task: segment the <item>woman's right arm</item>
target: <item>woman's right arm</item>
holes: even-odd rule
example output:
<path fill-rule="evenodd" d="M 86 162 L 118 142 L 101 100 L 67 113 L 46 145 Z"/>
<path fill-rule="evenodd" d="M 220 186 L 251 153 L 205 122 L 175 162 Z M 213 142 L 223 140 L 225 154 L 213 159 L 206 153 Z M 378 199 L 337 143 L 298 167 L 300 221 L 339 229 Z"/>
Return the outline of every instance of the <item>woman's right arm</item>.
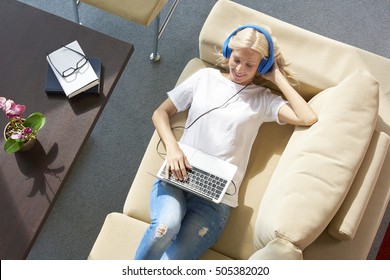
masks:
<path fill-rule="evenodd" d="M 177 109 L 169 97 L 153 112 L 152 120 L 157 131 L 159 135 L 164 143 L 166 147 L 167 153 L 166 158 L 167 162 L 166 169 L 166 175 L 171 171 L 174 177 L 180 180 L 186 179 L 187 175 L 187 169 L 190 169 L 191 167 L 186 157 L 183 152 L 180 148 L 170 126 L 170 117 L 177 113 Z"/>

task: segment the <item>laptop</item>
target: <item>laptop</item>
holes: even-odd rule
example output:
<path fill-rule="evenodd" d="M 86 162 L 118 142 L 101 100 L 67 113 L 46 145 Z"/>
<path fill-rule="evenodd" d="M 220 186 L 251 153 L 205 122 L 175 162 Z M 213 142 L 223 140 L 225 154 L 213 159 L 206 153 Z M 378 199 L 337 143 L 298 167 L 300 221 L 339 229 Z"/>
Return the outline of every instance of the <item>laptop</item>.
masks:
<path fill-rule="evenodd" d="M 232 182 L 233 177 L 237 170 L 237 166 L 228 162 L 202 152 L 189 146 L 179 142 L 179 146 L 187 157 L 192 169 L 187 171 L 188 179 L 181 181 L 173 178 L 171 174 L 167 180 L 166 175 L 166 161 L 162 164 L 156 176 L 163 181 L 199 196 L 207 199 L 215 203 L 220 203 L 229 186 Z"/>

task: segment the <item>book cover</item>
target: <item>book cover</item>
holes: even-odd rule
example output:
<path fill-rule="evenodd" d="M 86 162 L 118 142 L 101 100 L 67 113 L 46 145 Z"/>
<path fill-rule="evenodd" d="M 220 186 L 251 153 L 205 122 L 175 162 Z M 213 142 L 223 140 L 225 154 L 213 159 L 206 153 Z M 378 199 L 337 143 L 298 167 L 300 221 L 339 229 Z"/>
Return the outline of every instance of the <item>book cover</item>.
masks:
<path fill-rule="evenodd" d="M 47 60 L 62 88 L 68 98 L 70 98 L 95 86 L 99 84 L 99 80 L 97 75 L 88 60 L 84 63 L 86 57 L 77 40 L 47 55 Z M 82 66 L 79 66 L 81 62 Z"/>
<path fill-rule="evenodd" d="M 48 62 L 47 70 L 45 86 L 45 92 L 50 95 L 65 95 L 64 91 L 53 71 Z M 101 59 L 99 58 L 92 57 L 87 59 L 89 60 L 89 61 L 96 74 L 98 76 L 99 82 L 101 79 Z M 99 94 L 100 92 L 100 84 L 98 84 L 91 88 L 83 92 L 83 93 L 94 94 Z"/>

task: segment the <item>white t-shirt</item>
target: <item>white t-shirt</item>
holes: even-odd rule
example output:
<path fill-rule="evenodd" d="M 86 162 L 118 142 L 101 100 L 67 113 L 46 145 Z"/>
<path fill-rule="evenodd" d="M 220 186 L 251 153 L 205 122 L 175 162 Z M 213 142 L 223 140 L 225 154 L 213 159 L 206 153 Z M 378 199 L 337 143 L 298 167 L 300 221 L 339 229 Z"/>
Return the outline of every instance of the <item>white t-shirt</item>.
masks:
<path fill-rule="evenodd" d="M 233 207 L 238 206 L 238 192 L 247 167 L 252 145 L 257 135 L 259 128 L 263 122 L 275 121 L 279 123 L 278 114 L 280 107 L 286 103 L 281 97 L 271 93 L 270 89 L 251 84 L 232 99 L 224 106 L 208 113 L 200 118 L 189 128 L 185 129 L 180 141 L 203 152 L 230 162 L 239 167 L 233 179 L 235 186 L 231 184 L 221 202 Z M 198 71 L 167 94 L 179 112 L 189 109 L 186 127 L 192 124 L 194 120 L 204 113 L 223 104 L 244 87 L 223 76 L 219 70 L 211 68 L 206 68 Z"/>

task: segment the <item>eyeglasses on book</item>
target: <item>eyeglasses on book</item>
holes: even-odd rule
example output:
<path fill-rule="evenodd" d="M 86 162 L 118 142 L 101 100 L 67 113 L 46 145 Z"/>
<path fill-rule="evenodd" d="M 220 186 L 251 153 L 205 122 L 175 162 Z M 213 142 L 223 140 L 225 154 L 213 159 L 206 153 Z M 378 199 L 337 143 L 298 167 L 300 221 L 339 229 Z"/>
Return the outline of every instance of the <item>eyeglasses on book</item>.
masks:
<path fill-rule="evenodd" d="M 85 65 L 88 61 L 88 58 L 83 54 L 73 49 L 63 45 L 62 47 L 66 47 L 65 48 L 74 52 L 80 55 L 81 57 L 81 59 L 76 63 L 75 67 L 70 67 L 65 70 L 61 72 L 60 72 L 51 60 L 49 53 L 47 56 L 51 64 L 54 68 L 61 76 L 65 78 L 70 76 Z"/>

